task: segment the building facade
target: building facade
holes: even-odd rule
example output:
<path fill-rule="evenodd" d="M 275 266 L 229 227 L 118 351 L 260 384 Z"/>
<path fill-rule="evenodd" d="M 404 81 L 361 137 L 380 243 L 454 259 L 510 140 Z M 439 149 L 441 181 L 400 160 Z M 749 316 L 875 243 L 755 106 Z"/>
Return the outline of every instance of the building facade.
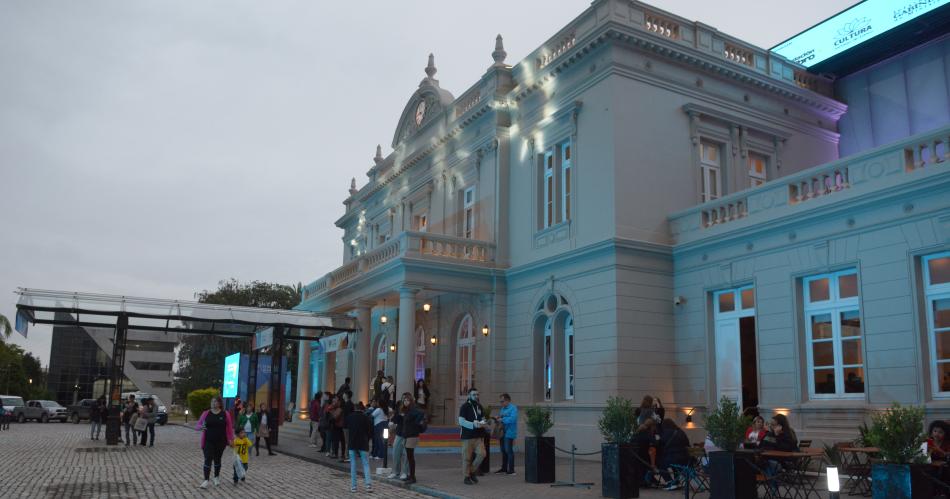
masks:
<path fill-rule="evenodd" d="M 352 184 L 338 226 L 343 232 L 343 265 L 304 287 L 301 309 L 355 314 L 361 327 L 341 350 L 338 341 L 305 342 L 299 365 L 314 387 L 331 391 L 349 376 L 357 399 L 368 400 L 376 370 L 394 375 L 400 394 L 421 377 L 429 381 L 434 422 L 451 424 L 469 387 L 478 387 L 489 405 L 506 391 L 520 406 L 542 404 L 554 408 L 554 436 L 579 444 L 600 441 L 596 422 L 608 396 L 658 396 L 677 420 L 699 415 L 723 396 L 789 415 L 804 436 L 817 438 L 855 432 L 856 421 L 892 401 L 926 404 L 933 415 L 950 408 L 945 401 L 943 332 L 950 304 L 944 280 L 950 266 L 950 104 L 950 38 L 938 38 L 843 78 L 830 78 L 706 26 L 631 0 L 598 0 L 519 63 L 509 66 L 500 35 L 485 74 L 457 98 L 439 85 L 432 55 L 419 87 L 409 96 L 387 155 L 379 146 L 363 187 Z M 893 89 L 896 71 L 906 86 Z M 922 64 L 930 78 L 917 79 Z"/>

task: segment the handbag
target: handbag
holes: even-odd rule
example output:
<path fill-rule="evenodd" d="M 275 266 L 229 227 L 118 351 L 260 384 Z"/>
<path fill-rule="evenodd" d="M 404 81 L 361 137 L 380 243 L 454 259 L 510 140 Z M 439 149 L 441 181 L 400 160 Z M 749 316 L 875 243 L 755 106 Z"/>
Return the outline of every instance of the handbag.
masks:
<path fill-rule="evenodd" d="M 143 417 L 140 417 L 135 421 L 134 426 L 134 430 L 137 431 L 141 432 L 146 430 L 147 428 L 148 423 L 147 419 Z"/>
<path fill-rule="evenodd" d="M 505 433 L 505 425 L 500 421 L 496 421 L 492 426 L 490 436 L 494 439 L 500 440 L 504 437 Z"/>
<path fill-rule="evenodd" d="M 234 458 L 233 461 L 233 465 L 235 480 L 240 480 L 245 478 L 246 472 L 238 454 L 235 451 L 233 454 Z"/>

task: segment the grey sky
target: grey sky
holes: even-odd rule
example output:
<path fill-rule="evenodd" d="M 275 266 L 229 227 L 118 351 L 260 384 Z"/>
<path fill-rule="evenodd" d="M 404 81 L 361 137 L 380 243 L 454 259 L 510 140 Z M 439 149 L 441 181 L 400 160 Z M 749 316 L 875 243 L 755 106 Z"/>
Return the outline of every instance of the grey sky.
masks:
<path fill-rule="evenodd" d="M 503 34 L 509 63 L 515 63 L 589 6 L 589 1 L 543 0 L 456 2 L 415 0 L 350 2 L 292 1 L 46 1 L 0 0 L 0 269 L 0 312 L 13 319 L 16 286 L 186 299 L 228 277 L 292 283 L 308 282 L 339 265 L 342 256 L 341 233 L 332 224 L 340 215 L 351 176 L 362 186 L 378 142 L 386 155 L 401 110 L 421 79 L 428 52 L 434 52 L 440 85 L 457 95 L 476 81 L 490 64 L 495 34 Z M 846 0 L 752 1 L 655 0 L 652 4 L 766 48 L 854 3 Z M 14 340 L 48 362 L 50 328 L 35 327 L 27 340 L 15 334 Z"/>

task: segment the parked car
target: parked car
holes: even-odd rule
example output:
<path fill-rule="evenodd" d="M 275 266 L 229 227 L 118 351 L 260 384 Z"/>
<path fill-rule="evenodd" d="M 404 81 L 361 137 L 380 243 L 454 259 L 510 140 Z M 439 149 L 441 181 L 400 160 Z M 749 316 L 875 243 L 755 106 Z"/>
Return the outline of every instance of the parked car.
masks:
<path fill-rule="evenodd" d="M 24 402 L 22 398 L 18 396 L 0 395 L 0 400 L 2 400 L 3 409 L 7 416 L 12 419 L 15 419 L 15 414 L 17 409 L 24 406 Z"/>
<path fill-rule="evenodd" d="M 67 416 L 67 409 L 55 401 L 45 400 L 29 400 L 25 405 L 17 407 L 14 411 L 14 417 L 18 422 L 22 423 L 28 420 L 33 420 L 45 423 L 55 419 L 65 423 Z"/>
<path fill-rule="evenodd" d="M 152 398 L 157 406 L 157 412 L 156 423 L 160 425 L 165 425 L 168 420 L 167 408 L 161 400 L 155 395 L 144 392 L 127 392 L 122 394 L 122 400 L 127 400 L 130 395 L 134 395 L 136 402 L 141 406 L 144 399 Z"/>
<path fill-rule="evenodd" d="M 82 399 L 77 404 L 69 406 L 66 411 L 69 415 L 69 419 L 72 423 L 77 424 L 82 420 L 90 420 L 90 409 L 97 403 L 97 399 Z"/>

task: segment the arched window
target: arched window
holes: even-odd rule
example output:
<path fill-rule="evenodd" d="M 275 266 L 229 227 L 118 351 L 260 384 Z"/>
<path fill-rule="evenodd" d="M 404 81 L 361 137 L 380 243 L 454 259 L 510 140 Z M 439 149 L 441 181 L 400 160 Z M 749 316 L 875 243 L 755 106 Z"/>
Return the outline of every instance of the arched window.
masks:
<path fill-rule="evenodd" d="M 387 374 L 386 367 L 387 358 L 388 354 L 387 350 L 386 337 L 385 335 L 381 335 L 378 340 L 377 344 L 376 353 L 376 370 L 381 371 Z"/>
<path fill-rule="evenodd" d="M 475 338 L 473 328 L 473 318 L 467 314 L 460 324 L 457 336 L 457 392 L 460 397 L 466 397 L 470 388 L 475 385 L 476 351 Z"/>
<path fill-rule="evenodd" d="M 426 361 L 426 341 L 424 328 L 420 326 L 416 330 L 416 341 L 415 364 L 415 380 L 424 379 L 425 375 Z"/>
<path fill-rule="evenodd" d="M 573 316 L 568 316 L 565 321 L 565 351 L 566 357 L 565 361 L 566 367 L 566 390 L 565 397 L 568 399 L 574 399 L 575 361 L 574 331 L 573 322 Z"/>
<path fill-rule="evenodd" d="M 544 364 L 544 399 L 549 402 L 552 398 L 553 374 L 553 334 L 552 336 L 553 323 L 553 319 L 548 319 L 545 325 L 544 332 L 544 342 L 543 346 Z"/>

